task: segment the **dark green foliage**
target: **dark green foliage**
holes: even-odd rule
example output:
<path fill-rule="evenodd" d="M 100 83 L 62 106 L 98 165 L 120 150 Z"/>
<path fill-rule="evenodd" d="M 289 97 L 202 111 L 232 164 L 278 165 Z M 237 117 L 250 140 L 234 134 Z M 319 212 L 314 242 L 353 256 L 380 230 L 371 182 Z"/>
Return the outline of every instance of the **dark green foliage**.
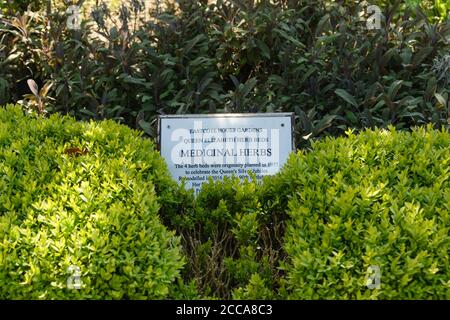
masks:
<path fill-rule="evenodd" d="M 388 4 L 398 4 L 400 11 L 403 12 L 407 8 L 414 9 L 419 6 L 424 12 L 431 21 L 444 21 L 449 18 L 450 10 L 450 3 L 445 0 L 401 0 L 403 1 L 395 0 L 374 0 L 369 2 L 373 4 L 381 6 L 385 6 Z"/>
<path fill-rule="evenodd" d="M 161 224 L 158 215 L 162 203 L 170 201 L 169 195 L 174 183 L 168 174 L 165 164 L 148 139 L 142 139 L 139 133 L 110 121 L 85 123 L 54 115 L 47 119 L 25 116 L 19 107 L 0 107 L 0 299 L 145 299 L 164 298 L 168 296 L 171 284 L 178 276 L 183 265 L 178 238 Z M 82 284 L 80 291 L 67 289 L 66 280 L 72 275 L 68 269 L 71 265 L 80 267 Z"/>
<path fill-rule="evenodd" d="M 47 112 L 57 111 L 74 115 L 80 119 L 115 118 L 134 128 L 140 128 L 155 137 L 155 118 L 157 114 L 190 113 L 295 111 L 297 141 L 325 134 L 342 134 L 349 126 L 358 128 L 393 125 L 400 129 L 427 123 L 449 125 L 449 49 L 450 24 L 448 20 L 430 21 L 419 7 L 398 5 L 399 1 L 381 2 L 384 18 L 380 30 L 367 30 L 368 9 L 351 1 L 307 1 L 218 1 L 214 4 L 194 1 L 180 1 L 177 10 L 173 4 L 162 11 L 152 12 L 146 20 L 140 7 L 124 1 L 121 16 L 100 5 L 92 14 L 85 14 L 80 30 L 68 30 L 66 26 L 67 15 L 57 10 L 31 18 L 27 15 L 1 18 L 4 26 L 0 28 L 0 50 L 4 56 L 0 70 L 0 103 L 18 100 L 30 92 L 25 80 L 33 78 L 41 89 L 48 83 L 49 89 L 44 98 Z M 31 108 L 36 108 L 32 97 L 26 97 L 24 104 Z"/>
<path fill-rule="evenodd" d="M 278 273 L 277 269 L 277 263 L 280 252 L 273 250 L 271 234 L 275 234 L 274 230 L 268 230 L 265 224 L 267 220 L 267 210 L 261 202 L 262 197 L 255 182 L 247 181 L 241 182 L 238 178 L 226 179 L 224 181 L 210 182 L 204 185 L 194 202 L 194 207 L 186 214 L 178 218 L 176 228 L 181 235 L 185 254 L 189 262 L 184 271 L 185 279 L 196 284 L 201 293 L 208 296 L 224 298 L 239 297 L 246 297 L 240 288 L 246 286 L 250 278 L 259 286 L 265 282 L 272 287 Z M 253 298 L 263 298 L 263 296 L 256 296 Z"/>
<path fill-rule="evenodd" d="M 1 0 L 0 3 L 0 13 L 2 12 L 11 14 L 22 13 L 26 11 L 28 9 L 32 10 L 37 11 L 46 7 L 46 0 Z"/>

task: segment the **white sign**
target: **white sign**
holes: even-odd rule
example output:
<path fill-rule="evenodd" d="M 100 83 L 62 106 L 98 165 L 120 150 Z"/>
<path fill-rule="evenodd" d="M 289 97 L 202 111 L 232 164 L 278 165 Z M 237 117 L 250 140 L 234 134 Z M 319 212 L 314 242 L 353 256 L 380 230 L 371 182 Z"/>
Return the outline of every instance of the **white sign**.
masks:
<path fill-rule="evenodd" d="M 159 143 L 161 154 L 165 159 L 169 167 L 170 172 L 175 180 L 179 182 L 185 179 L 187 188 L 193 188 L 197 193 L 203 183 L 207 182 L 209 177 L 216 181 L 226 176 L 236 176 L 242 179 L 249 176 L 248 171 L 254 172 L 257 179 L 277 173 L 286 161 L 290 153 L 294 148 L 292 124 L 293 120 L 293 113 L 268 113 L 266 114 L 228 114 L 169 116 L 159 116 Z"/>

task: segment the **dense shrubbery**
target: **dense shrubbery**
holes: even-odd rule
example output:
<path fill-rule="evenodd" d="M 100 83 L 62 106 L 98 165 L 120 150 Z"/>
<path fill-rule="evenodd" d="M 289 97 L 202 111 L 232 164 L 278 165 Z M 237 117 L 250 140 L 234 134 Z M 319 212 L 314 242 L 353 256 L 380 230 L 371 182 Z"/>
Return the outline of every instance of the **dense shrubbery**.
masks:
<path fill-rule="evenodd" d="M 189 262 L 184 269 L 184 277 L 190 284 L 194 284 L 200 293 L 209 297 L 234 298 L 276 298 L 276 293 L 268 289 L 276 286 L 276 282 L 279 274 L 278 263 L 282 254 L 282 221 L 277 220 L 278 216 L 268 210 L 267 206 L 269 202 L 264 197 L 256 183 L 249 181 L 241 181 L 235 177 L 216 182 L 211 182 L 203 186 L 202 190 L 195 199 L 192 207 L 187 207 L 184 201 L 185 213 L 170 220 L 173 226 L 181 236 L 185 254 Z M 251 296 L 247 293 L 246 288 L 250 279 L 258 285 L 259 290 L 257 295 Z"/>
<path fill-rule="evenodd" d="M 156 114 L 178 113 L 294 111 L 296 115 L 296 132 L 299 137 L 313 137 L 324 133 L 341 134 L 349 127 L 383 127 L 390 124 L 403 128 L 430 122 L 439 125 L 449 125 L 450 21 L 430 22 L 420 9 L 399 5 L 402 1 L 379 1 L 385 17 L 380 30 L 368 30 L 366 26 L 367 13 L 364 5 L 355 5 L 354 1 L 299 1 L 239 1 L 219 1 L 215 4 L 195 1 L 180 1 L 177 10 L 173 5 L 152 14 L 152 19 L 134 18 L 143 14 L 139 1 L 132 1 L 128 7 L 123 7 L 118 15 L 101 6 L 85 16 L 80 31 L 66 29 L 67 14 L 54 9 L 51 14 L 8 16 L 1 19 L 5 26 L 0 28 L 0 49 L 4 56 L 0 71 L 0 104 L 21 99 L 30 92 L 25 80 L 33 78 L 42 90 L 35 96 L 25 96 L 25 104 L 31 108 L 43 101 L 47 111 L 69 113 L 81 119 L 117 118 L 132 127 L 140 127 L 153 137 Z"/>
<path fill-rule="evenodd" d="M 25 12 L 28 9 L 39 11 L 39 10 L 44 8 L 45 6 L 45 1 L 39 0 L 3 0 L 0 4 L 0 13 L 2 12 L 10 14 L 21 13 Z"/>
<path fill-rule="evenodd" d="M 84 123 L 54 115 L 47 120 L 25 116 L 19 107 L 0 108 L 0 299 L 58 299 L 71 298 L 112 299 L 127 298 L 140 299 L 163 298 L 168 296 L 171 284 L 178 276 L 183 263 L 180 252 L 179 239 L 162 225 L 158 216 L 161 202 L 170 200 L 165 197 L 174 184 L 168 175 L 165 164 L 150 141 L 141 139 L 139 134 L 111 121 Z M 82 290 L 68 290 L 65 283 L 72 272 L 68 268 L 73 265 L 81 269 Z"/>
<path fill-rule="evenodd" d="M 193 217 L 186 217 L 193 227 L 181 228 L 190 263 L 185 268 L 187 279 L 194 278 L 201 292 L 226 297 L 255 299 L 266 298 L 314 299 L 448 299 L 450 292 L 450 263 L 448 255 L 450 244 L 450 134 L 445 131 L 436 131 L 429 127 L 411 133 L 388 130 L 365 131 L 358 135 L 349 133 L 347 138 L 327 139 L 313 144 L 312 149 L 292 156 L 279 175 L 264 180 L 262 185 L 251 182 L 240 183 L 236 180 L 211 183 L 204 186 L 196 201 L 197 207 Z M 369 266 L 378 266 L 381 271 L 381 289 L 366 288 Z"/>
<path fill-rule="evenodd" d="M 450 299 L 450 263 L 449 258 L 450 236 L 450 136 L 448 132 L 433 131 L 429 128 L 416 130 L 412 133 L 379 130 L 364 132 L 358 135 L 350 133 L 348 138 L 326 139 L 314 145 L 311 151 L 297 154 L 291 158 L 288 164 L 277 178 L 280 188 L 292 196 L 290 200 L 284 249 L 289 257 L 285 266 L 288 297 L 298 299 L 357 299 L 368 298 L 391 299 Z M 381 290 L 370 290 L 365 287 L 367 268 L 373 264 L 381 269 Z"/>
<path fill-rule="evenodd" d="M 42 114 L 60 112 L 85 120 L 115 119 L 155 137 L 155 119 L 158 114 L 184 113 L 293 111 L 296 115 L 295 130 L 299 143 L 322 134 L 342 135 L 348 128 L 394 127 L 313 143 L 310 150 L 293 155 L 281 173 L 260 183 L 232 179 L 206 184 L 197 198 L 173 181 L 152 143 L 114 122 L 85 123 L 55 116 L 47 120 L 24 116 L 18 108 L 0 109 L 0 298 L 270 298 L 450 298 L 449 234 L 450 190 L 450 137 L 446 131 L 450 126 L 450 21 L 447 17 L 447 4 L 436 0 L 422 2 L 423 10 L 397 1 L 374 1 L 384 9 L 380 30 L 367 30 L 365 7 L 352 1 L 218 1 L 212 5 L 202 1 L 178 1 L 143 18 L 142 1 L 124 1 L 118 15 L 103 5 L 84 15 L 80 30 L 67 30 L 65 5 L 45 6 L 39 1 L 16 1 L 0 8 L 0 104 L 19 101 L 26 109 Z M 70 265 L 80 266 L 84 288 L 78 291 L 64 288 Z M 381 267 L 381 290 L 370 290 L 364 285 L 368 266 Z M 407 134 L 394 130 L 428 123 L 445 128 L 441 133 L 430 126 Z M 39 13 L 23 12 L 30 2 Z"/>
<path fill-rule="evenodd" d="M 169 176 L 164 162 L 154 150 L 152 143 L 126 128 L 112 122 L 86 123 L 55 116 L 46 120 L 24 115 L 19 108 L 0 109 L 0 298 L 199 298 L 204 297 L 254 299 L 348 298 L 353 299 L 449 298 L 450 284 L 449 248 L 450 178 L 450 134 L 429 128 L 416 129 L 412 133 L 378 129 L 313 143 L 310 150 L 293 154 L 278 176 L 264 178 L 262 183 L 234 178 L 205 184 L 197 197 L 177 185 Z M 79 266 L 82 272 L 83 290 L 67 290 L 66 283 L 69 265 Z M 368 266 L 378 266 L 381 270 L 381 289 L 369 289 L 365 286 Z M 178 239 L 164 228 L 159 220 L 179 235 Z M 181 253 L 186 261 L 183 267 Z"/>

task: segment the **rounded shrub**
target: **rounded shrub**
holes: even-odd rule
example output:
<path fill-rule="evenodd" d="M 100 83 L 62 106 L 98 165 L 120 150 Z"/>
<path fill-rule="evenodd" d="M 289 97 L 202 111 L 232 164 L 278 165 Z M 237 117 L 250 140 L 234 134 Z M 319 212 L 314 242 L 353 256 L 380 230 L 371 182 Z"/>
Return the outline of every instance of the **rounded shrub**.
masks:
<path fill-rule="evenodd" d="M 282 267 L 286 274 L 284 280 L 285 298 L 296 299 L 450 299 L 450 264 L 449 259 L 450 237 L 450 136 L 448 132 L 435 130 L 429 127 L 416 129 L 411 132 L 398 132 L 393 129 L 366 131 L 356 135 L 348 131 L 348 137 L 328 138 L 313 144 L 312 150 L 293 155 L 280 174 L 265 186 L 266 190 L 278 190 L 289 198 L 288 205 L 284 248 L 288 256 Z"/>
<path fill-rule="evenodd" d="M 0 108 L 0 299 L 151 299 L 167 297 L 171 285 L 179 276 L 179 272 L 183 265 L 178 238 L 166 229 L 159 220 L 158 214 L 162 201 L 174 202 L 169 199 L 170 191 L 175 184 L 170 178 L 166 165 L 149 139 L 142 139 L 139 133 L 112 121 L 94 122 L 77 122 L 72 118 L 53 115 L 48 119 L 27 116 L 17 107 Z M 159 189 L 164 196 L 158 198 L 155 190 Z"/>
<path fill-rule="evenodd" d="M 195 288 L 200 296 L 228 299 L 434 299 L 449 298 L 450 268 L 448 256 L 450 245 L 449 229 L 450 195 L 450 135 L 445 131 L 438 131 L 428 127 L 409 132 L 398 132 L 393 129 L 368 131 L 356 135 L 349 131 L 347 137 L 325 139 L 313 144 L 311 149 L 294 154 L 278 175 L 264 178 L 263 182 L 241 181 L 237 178 L 212 181 L 203 185 L 192 206 L 189 202 L 184 203 L 185 212 L 176 216 L 181 220 L 173 224 L 181 235 L 188 264 L 183 272 L 184 280 Z M 181 298 L 190 297 L 191 292 L 187 289 L 188 294 L 182 292 Z"/>

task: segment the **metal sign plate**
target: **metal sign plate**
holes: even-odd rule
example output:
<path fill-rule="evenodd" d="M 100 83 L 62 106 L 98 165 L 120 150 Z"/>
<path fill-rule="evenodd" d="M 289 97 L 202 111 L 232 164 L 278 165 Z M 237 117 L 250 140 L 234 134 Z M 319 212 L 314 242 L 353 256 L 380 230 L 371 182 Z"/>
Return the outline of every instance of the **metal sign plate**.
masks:
<path fill-rule="evenodd" d="M 192 188 L 198 191 L 203 183 L 211 177 L 215 180 L 221 179 L 225 176 L 236 176 L 242 179 L 248 176 L 248 171 L 254 172 L 257 179 L 277 173 L 286 161 L 289 155 L 294 148 L 293 127 L 294 113 L 234 114 L 226 114 L 200 115 L 167 115 L 159 117 L 158 126 L 158 136 L 160 152 L 167 162 L 170 172 L 175 180 L 179 182 L 185 179 L 187 188 Z"/>

